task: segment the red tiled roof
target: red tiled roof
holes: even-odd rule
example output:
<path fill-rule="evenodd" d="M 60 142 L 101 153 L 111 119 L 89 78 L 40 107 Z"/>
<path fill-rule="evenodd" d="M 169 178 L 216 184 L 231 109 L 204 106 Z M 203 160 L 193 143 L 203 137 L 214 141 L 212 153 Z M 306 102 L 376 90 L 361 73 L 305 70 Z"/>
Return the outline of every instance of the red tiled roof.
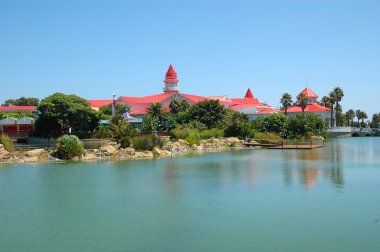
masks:
<path fill-rule="evenodd" d="M 92 108 L 99 108 L 105 106 L 106 106 L 113 103 L 113 100 L 89 100 L 90 106 Z"/>
<path fill-rule="evenodd" d="M 328 108 L 318 104 L 314 103 L 315 104 L 308 104 L 305 109 L 304 111 L 307 112 L 319 112 L 330 111 L 332 110 Z M 293 106 L 287 109 L 288 114 L 289 113 L 297 113 L 302 112 L 302 107 L 300 106 Z M 285 112 L 283 109 L 282 112 Z"/>
<path fill-rule="evenodd" d="M 206 100 L 208 100 L 208 98 L 200 96 L 195 95 L 185 94 L 180 93 L 180 95 L 184 97 L 190 101 L 190 102 L 195 103 Z"/>
<path fill-rule="evenodd" d="M 148 107 L 146 108 L 141 109 L 133 111 L 132 111 L 128 114 L 135 115 L 142 115 L 146 114 L 146 113 L 148 109 Z M 162 109 L 166 112 L 170 112 L 170 109 L 168 108 L 164 108 Z"/>
<path fill-rule="evenodd" d="M 244 98 L 254 98 L 254 97 L 250 89 L 249 87 Z"/>
<path fill-rule="evenodd" d="M 307 87 L 307 88 L 304 89 L 297 97 L 297 98 L 302 94 L 304 94 L 306 97 L 311 98 L 318 98 L 318 95 L 311 90 L 311 89 Z"/>
<path fill-rule="evenodd" d="M 266 107 L 260 108 L 258 107 L 256 111 L 257 114 L 271 114 L 275 112 L 275 109 L 274 109 L 270 107 Z"/>
<path fill-rule="evenodd" d="M 36 110 L 37 107 L 35 106 L 0 106 L 0 111 L 11 111 L 26 110 L 33 111 L 31 110 Z"/>
<path fill-rule="evenodd" d="M 141 97 L 133 97 L 121 96 L 118 100 L 118 102 L 124 102 L 128 104 L 135 103 L 149 103 L 147 104 L 161 102 L 169 98 L 178 92 L 166 92 L 164 93 L 149 96 Z"/>
<path fill-rule="evenodd" d="M 234 104 L 260 104 L 259 100 L 256 98 L 231 98 L 231 103 Z"/>

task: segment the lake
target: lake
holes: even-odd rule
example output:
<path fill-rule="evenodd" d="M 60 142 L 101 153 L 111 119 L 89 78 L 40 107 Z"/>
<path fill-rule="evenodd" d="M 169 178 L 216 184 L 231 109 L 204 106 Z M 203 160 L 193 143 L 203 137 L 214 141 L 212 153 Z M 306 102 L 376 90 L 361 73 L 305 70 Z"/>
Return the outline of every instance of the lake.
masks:
<path fill-rule="evenodd" d="M 0 251 L 336 251 L 380 251 L 380 138 L 369 138 L 332 139 L 324 148 L 311 150 L 254 150 L 232 151 L 199 155 L 195 154 L 167 159 L 88 163 L 48 164 L 26 164 L 0 165 Z"/>

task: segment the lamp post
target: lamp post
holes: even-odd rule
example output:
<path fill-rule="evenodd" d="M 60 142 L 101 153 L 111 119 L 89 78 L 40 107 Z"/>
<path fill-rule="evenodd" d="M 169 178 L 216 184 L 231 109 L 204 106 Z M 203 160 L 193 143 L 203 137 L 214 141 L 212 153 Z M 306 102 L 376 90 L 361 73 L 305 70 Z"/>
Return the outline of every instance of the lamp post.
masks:
<path fill-rule="evenodd" d="M 113 92 L 113 96 L 112 111 L 112 117 L 115 117 L 116 115 L 116 99 L 115 101 L 116 94 L 117 93 Z"/>

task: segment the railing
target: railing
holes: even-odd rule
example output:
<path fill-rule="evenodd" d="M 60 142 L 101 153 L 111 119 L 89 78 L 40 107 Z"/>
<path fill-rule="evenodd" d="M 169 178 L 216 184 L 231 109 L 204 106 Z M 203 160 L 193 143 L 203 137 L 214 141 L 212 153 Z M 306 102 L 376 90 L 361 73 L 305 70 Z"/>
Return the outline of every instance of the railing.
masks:
<path fill-rule="evenodd" d="M 0 131 L 0 135 L 5 135 L 11 138 L 12 139 L 27 139 L 29 137 L 29 133 L 31 132 L 22 131 L 10 132 Z"/>

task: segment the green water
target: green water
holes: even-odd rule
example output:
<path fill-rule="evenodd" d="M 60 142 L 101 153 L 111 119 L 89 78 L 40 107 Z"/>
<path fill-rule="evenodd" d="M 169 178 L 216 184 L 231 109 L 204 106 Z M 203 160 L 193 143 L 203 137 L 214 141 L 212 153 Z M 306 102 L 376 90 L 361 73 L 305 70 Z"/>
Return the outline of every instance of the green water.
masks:
<path fill-rule="evenodd" d="M 40 165 L 24 164 L 0 166 L 0 251 L 380 251 L 380 138 L 354 138 L 330 141 L 325 148 L 316 150 L 253 150 L 217 153 L 159 160 L 98 163 L 47 164 Z"/>

